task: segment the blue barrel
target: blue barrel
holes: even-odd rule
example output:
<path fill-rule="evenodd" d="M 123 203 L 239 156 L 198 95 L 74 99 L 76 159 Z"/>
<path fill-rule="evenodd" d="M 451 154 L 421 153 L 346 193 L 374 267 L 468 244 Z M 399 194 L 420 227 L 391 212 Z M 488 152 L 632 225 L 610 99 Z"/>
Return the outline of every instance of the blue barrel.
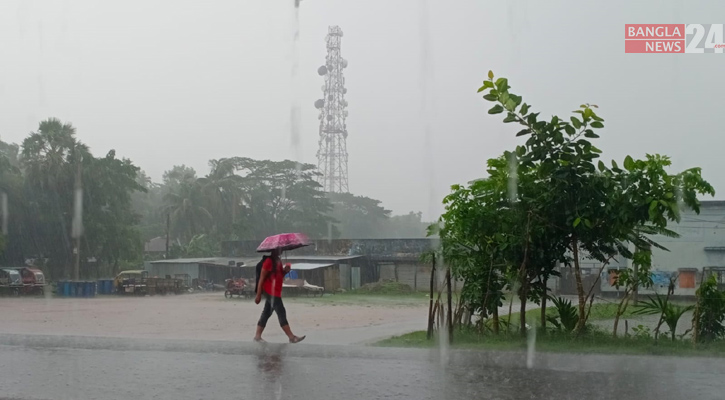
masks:
<path fill-rule="evenodd" d="M 113 280 L 109 279 L 104 282 L 104 287 L 105 285 L 104 292 L 107 294 L 113 294 Z"/>
<path fill-rule="evenodd" d="M 83 297 L 84 290 L 83 285 L 83 283 L 79 281 L 74 281 L 75 291 L 75 297 Z"/>
<path fill-rule="evenodd" d="M 63 294 L 63 286 L 62 281 L 58 281 L 56 284 L 56 295 L 58 296 L 62 296 Z"/>
<path fill-rule="evenodd" d="M 104 291 L 105 287 L 104 284 L 104 280 L 98 280 L 97 283 L 97 294 L 101 295 L 106 293 Z"/>
<path fill-rule="evenodd" d="M 95 297 L 96 293 L 96 282 L 94 281 L 88 281 L 90 282 L 86 282 L 86 297 Z"/>
<path fill-rule="evenodd" d="M 62 284 L 63 292 L 63 296 L 66 297 L 70 297 L 71 295 L 71 282 L 69 281 L 63 281 Z"/>

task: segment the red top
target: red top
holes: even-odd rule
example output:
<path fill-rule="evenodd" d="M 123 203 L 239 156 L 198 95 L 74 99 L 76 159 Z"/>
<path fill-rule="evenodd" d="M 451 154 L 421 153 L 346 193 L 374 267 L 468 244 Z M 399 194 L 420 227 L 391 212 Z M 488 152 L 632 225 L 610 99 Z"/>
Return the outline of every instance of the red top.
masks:
<path fill-rule="evenodd" d="M 267 258 L 264 262 L 262 268 L 263 270 L 270 271 L 270 273 L 267 277 L 263 283 L 263 290 L 267 293 L 273 296 L 277 297 L 281 297 L 282 293 L 282 286 L 284 278 L 284 274 L 283 267 L 281 260 L 277 258 L 277 265 L 273 273 L 272 270 L 272 258 Z"/>

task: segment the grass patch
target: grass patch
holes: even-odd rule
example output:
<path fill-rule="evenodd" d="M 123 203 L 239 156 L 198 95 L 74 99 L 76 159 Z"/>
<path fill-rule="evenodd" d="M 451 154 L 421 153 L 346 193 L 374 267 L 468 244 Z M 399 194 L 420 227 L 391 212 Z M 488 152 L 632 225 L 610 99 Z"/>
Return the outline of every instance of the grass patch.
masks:
<path fill-rule="evenodd" d="M 427 293 L 421 292 L 416 292 L 408 285 L 403 284 L 391 281 L 383 281 L 364 285 L 357 289 L 335 294 L 327 294 L 321 297 L 296 297 L 290 297 L 296 302 L 300 302 L 316 304 L 339 305 L 394 306 L 419 306 L 428 304 L 429 298 Z"/>
<path fill-rule="evenodd" d="M 308 297 L 304 296 L 294 297 L 285 297 L 285 302 L 318 305 L 330 305 L 334 306 L 339 305 L 368 306 L 381 306 L 416 307 L 428 305 L 429 299 L 426 293 L 386 294 L 358 293 L 356 290 L 351 292 L 332 294 L 326 294 L 321 297 Z"/>
<path fill-rule="evenodd" d="M 588 322 L 614 319 L 618 307 L 618 303 L 595 303 L 592 307 Z M 526 314 L 527 323 L 531 326 L 533 321 L 539 321 L 541 313 L 540 309 L 527 310 Z M 631 318 L 636 308 L 630 302 L 630 305 L 620 318 L 620 319 Z M 547 306 L 547 315 L 554 316 L 558 315 L 557 310 L 548 301 Z M 518 312 L 511 313 L 511 320 L 513 324 L 518 325 L 520 313 Z M 501 316 L 500 318 L 504 320 L 508 320 L 508 316 Z"/>
<path fill-rule="evenodd" d="M 614 338 L 609 334 L 597 330 L 578 336 L 554 332 L 549 332 L 544 335 L 538 333 L 536 343 L 536 351 L 543 352 L 566 353 L 589 353 L 612 354 L 692 356 L 719 357 L 725 357 L 725 341 L 719 341 L 695 346 L 689 341 L 672 341 L 662 338 L 657 342 L 652 338 L 642 338 L 626 337 Z M 525 351 L 527 347 L 527 339 L 515 334 L 482 335 L 470 330 L 457 330 L 454 334 L 454 341 L 450 348 L 507 351 Z M 437 339 L 427 340 L 425 331 L 419 331 L 383 340 L 374 345 L 384 347 L 430 348 L 439 346 Z"/>

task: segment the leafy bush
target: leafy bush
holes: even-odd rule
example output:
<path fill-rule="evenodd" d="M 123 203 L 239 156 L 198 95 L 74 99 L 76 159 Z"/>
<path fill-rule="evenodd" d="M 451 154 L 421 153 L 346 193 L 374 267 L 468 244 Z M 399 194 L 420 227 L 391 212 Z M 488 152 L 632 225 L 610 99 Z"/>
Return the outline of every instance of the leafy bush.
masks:
<path fill-rule="evenodd" d="M 560 297 L 556 298 L 552 297 L 550 298 L 556 309 L 558 314 L 557 316 L 547 316 L 547 320 L 555 326 L 559 330 L 563 330 L 567 332 L 573 331 L 576 327 L 579 317 L 577 308 L 568 300 Z"/>
<path fill-rule="evenodd" d="M 658 294 L 657 294 L 655 298 L 649 297 L 649 300 L 638 305 L 637 308 L 633 314 L 646 315 L 654 315 L 659 314 L 661 319 L 667 325 L 670 330 L 671 339 L 674 341 L 676 338 L 676 330 L 679 320 L 684 313 L 693 310 L 695 306 L 682 306 L 673 304 L 666 298 Z"/>
<path fill-rule="evenodd" d="M 697 303 L 693 317 L 693 326 L 695 329 L 695 336 L 696 340 L 701 342 L 714 340 L 721 337 L 725 336 L 725 326 L 722 325 L 725 318 L 725 292 L 718 290 L 717 286 L 717 282 L 714 276 L 710 276 L 710 278 L 703 282 L 697 292 Z"/>
<path fill-rule="evenodd" d="M 649 327 L 640 324 L 640 325 L 637 326 L 632 328 L 634 338 L 637 339 L 647 339 L 651 337 L 651 332 Z"/>

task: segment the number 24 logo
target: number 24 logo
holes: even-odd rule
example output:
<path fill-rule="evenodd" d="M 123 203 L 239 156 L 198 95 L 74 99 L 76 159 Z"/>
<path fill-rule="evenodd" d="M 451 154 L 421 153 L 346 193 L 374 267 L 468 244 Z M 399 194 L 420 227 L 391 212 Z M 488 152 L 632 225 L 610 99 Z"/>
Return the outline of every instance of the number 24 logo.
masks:
<path fill-rule="evenodd" d="M 686 53 L 704 53 L 706 48 L 714 49 L 714 53 L 723 53 L 723 47 L 716 45 L 723 45 L 723 24 L 711 24 L 705 40 L 704 46 L 700 46 L 707 29 L 701 24 L 688 24 L 686 27 L 686 35 L 695 34 L 687 44 Z"/>

